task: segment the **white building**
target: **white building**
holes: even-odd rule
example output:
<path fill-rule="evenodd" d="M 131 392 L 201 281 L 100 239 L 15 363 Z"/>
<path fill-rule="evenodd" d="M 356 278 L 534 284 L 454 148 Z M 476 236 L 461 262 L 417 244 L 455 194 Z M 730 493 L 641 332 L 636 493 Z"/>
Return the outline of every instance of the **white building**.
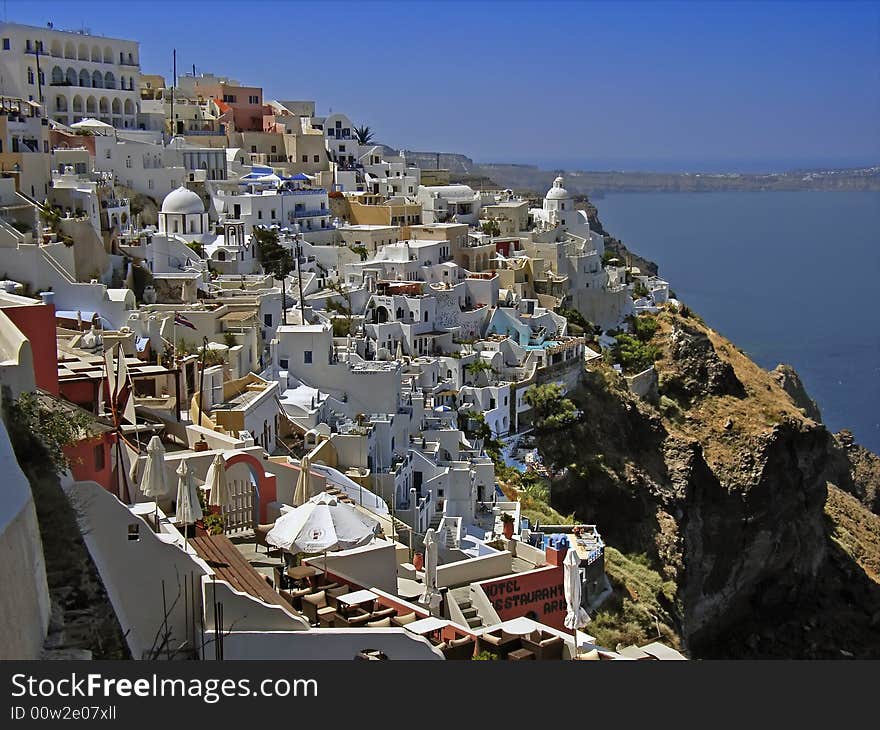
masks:
<path fill-rule="evenodd" d="M 81 31 L 65 31 L 52 28 L 3 23 L 0 27 L 0 58 L 2 62 L 2 94 L 43 102 L 51 118 L 64 124 L 71 124 L 88 117 L 96 118 L 117 128 L 136 128 L 140 85 L 139 46 L 138 42 L 90 35 Z"/>

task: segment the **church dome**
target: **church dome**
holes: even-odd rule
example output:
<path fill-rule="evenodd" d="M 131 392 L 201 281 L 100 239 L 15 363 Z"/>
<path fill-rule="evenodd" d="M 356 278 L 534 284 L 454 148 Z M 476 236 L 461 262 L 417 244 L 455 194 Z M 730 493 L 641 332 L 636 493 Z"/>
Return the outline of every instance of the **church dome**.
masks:
<path fill-rule="evenodd" d="M 166 214 L 203 214 L 205 211 L 204 205 L 200 197 L 194 192 L 182 186 L 180 186 L 171 192 L 164 198 L 161 209 L 161 213 Z"/>
<path fill-rule="evenodd" d="M 564 179 L 560 176 L 555 179 L 551 188 L 544 197 L 549 200 L 554 200 L 567 199 L 571 197 L 567 190 L 563 186 Z"/>

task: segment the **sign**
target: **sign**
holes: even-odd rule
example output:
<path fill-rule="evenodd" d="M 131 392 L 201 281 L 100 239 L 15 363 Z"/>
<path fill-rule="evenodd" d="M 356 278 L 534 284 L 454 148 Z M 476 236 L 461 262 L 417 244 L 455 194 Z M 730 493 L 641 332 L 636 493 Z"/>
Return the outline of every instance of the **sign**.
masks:
<path fill-rule="evenodd" d="M 525 616 L 558 629 L 564 630 L 564 618 L 566 610 L 562 568 L 552 567 L 522 573 L 499 579 L 481 582 L 480 585 L 501 619 L 505 620 Z"/>

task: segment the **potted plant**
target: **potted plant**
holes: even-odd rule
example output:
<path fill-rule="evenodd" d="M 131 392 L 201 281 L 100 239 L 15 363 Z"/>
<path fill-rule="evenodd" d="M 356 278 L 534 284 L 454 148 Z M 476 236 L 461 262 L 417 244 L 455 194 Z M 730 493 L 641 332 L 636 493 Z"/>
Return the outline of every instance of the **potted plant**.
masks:
<path fill-rule="evenodd" d="M 514 517 L 508 513 L 501 513 L 501 519 L 504 537 L 509 540 L 512 539 L 514 531 Z"/>

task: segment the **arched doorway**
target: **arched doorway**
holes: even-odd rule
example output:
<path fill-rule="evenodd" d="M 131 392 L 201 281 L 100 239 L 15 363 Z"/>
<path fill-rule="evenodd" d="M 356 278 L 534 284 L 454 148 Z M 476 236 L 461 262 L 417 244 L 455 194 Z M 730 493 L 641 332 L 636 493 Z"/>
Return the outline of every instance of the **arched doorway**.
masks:
<path fill-rule="evenodd" d="M 248 453 L 237 453 L 225 460 L 228 482 L 230 489 L 230 504 L 228 509 L 223 511 L 227 518 L 226 533 L 233 533 L 251 530 L 258 524 L 267 522 L 267 504 L 276 501 L 276 475 L 267 473 L 258 459 Z"/>

